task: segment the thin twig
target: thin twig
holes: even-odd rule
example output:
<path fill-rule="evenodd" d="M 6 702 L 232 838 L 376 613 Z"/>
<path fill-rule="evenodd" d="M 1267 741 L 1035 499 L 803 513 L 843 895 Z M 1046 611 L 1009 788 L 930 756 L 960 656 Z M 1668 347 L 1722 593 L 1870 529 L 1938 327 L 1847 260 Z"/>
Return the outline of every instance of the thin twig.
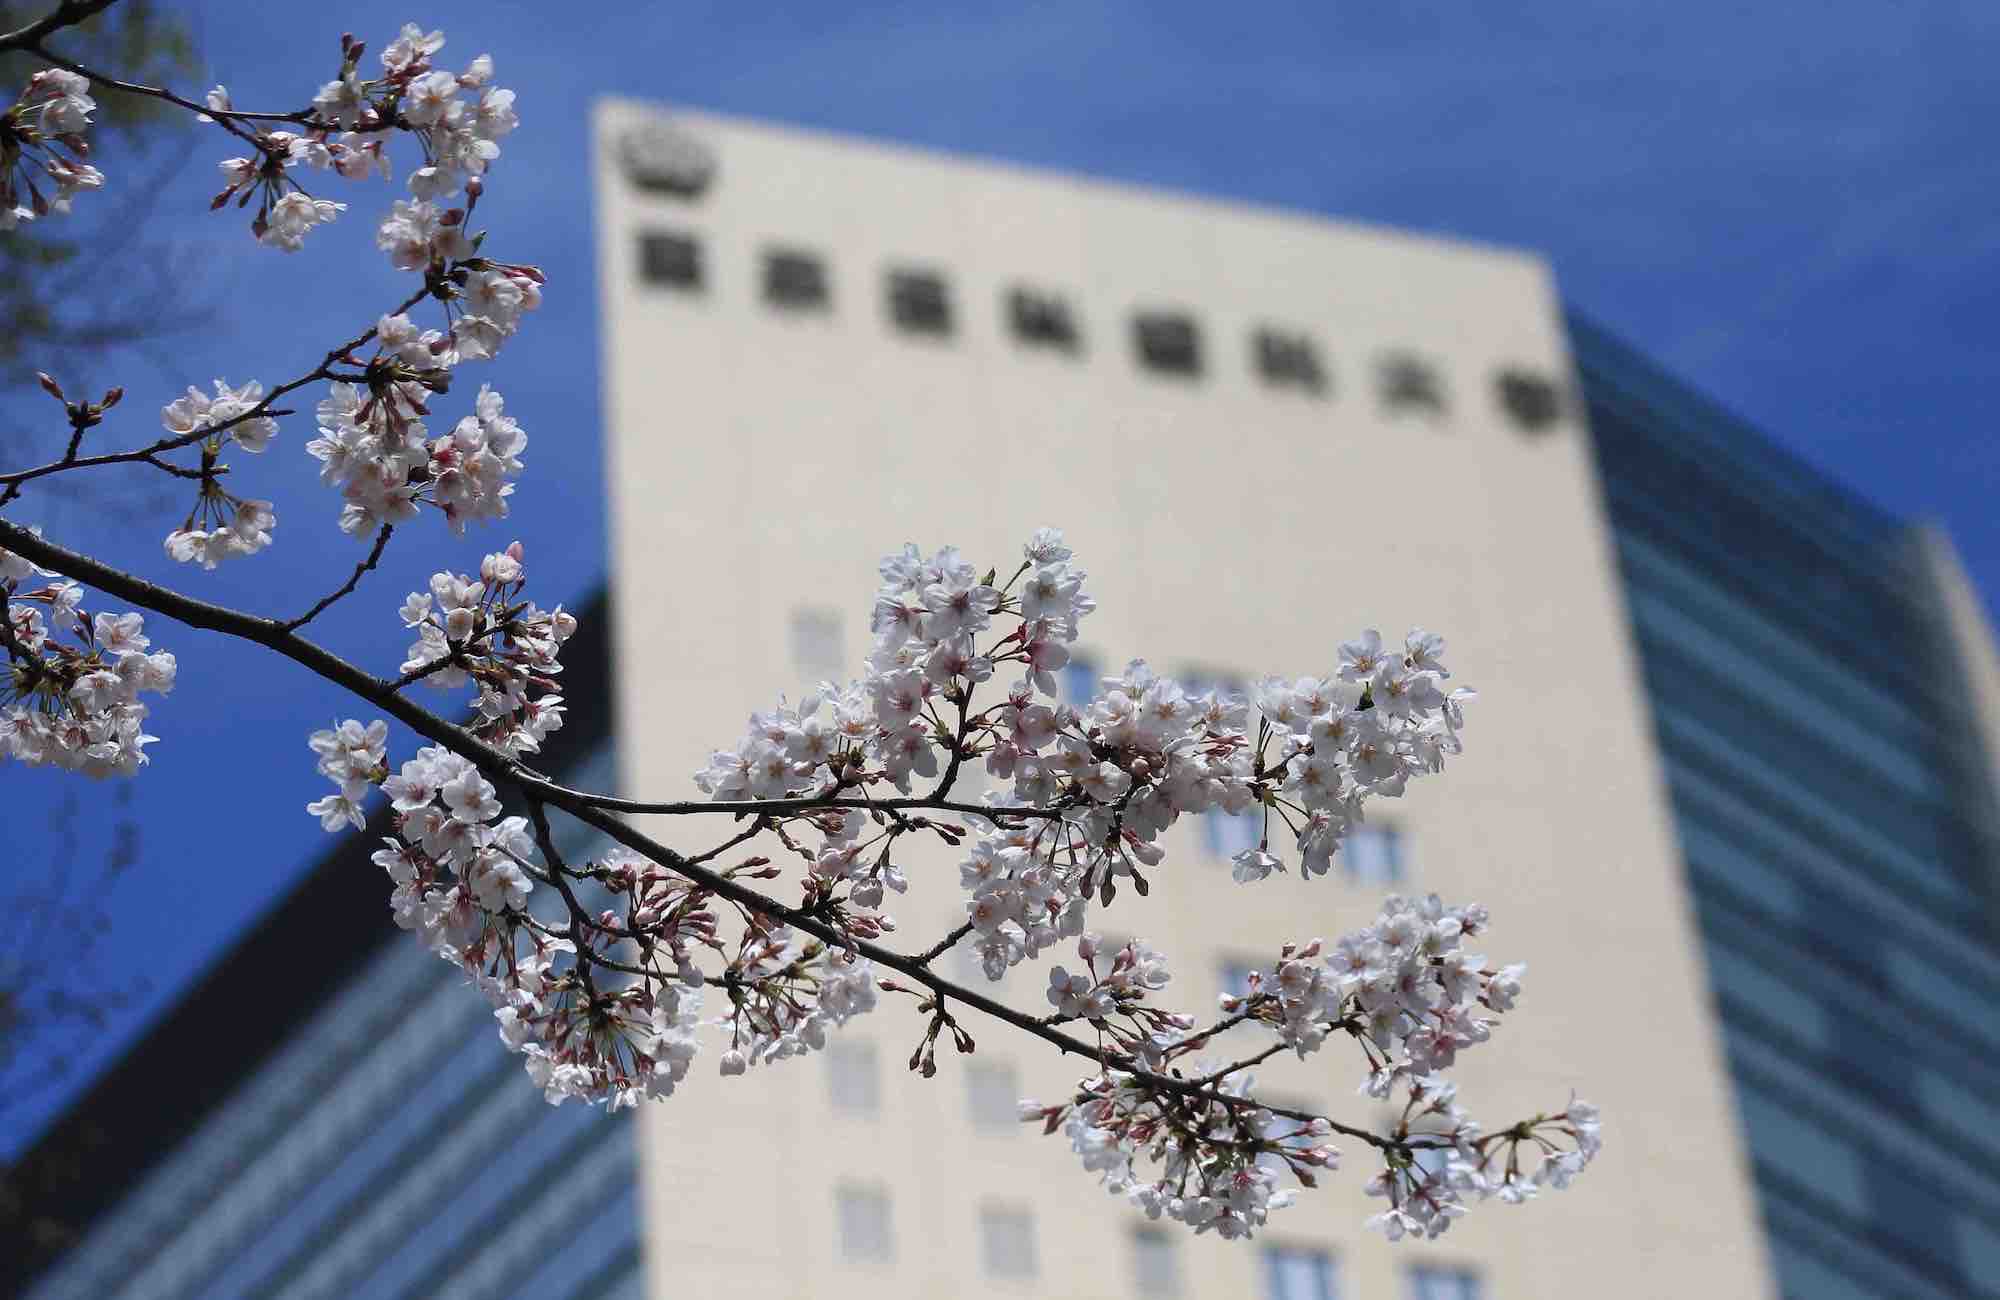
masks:
<path fill-rule="evenodd" d="M 284 631 L 292 632 L 310 622 L 326 609 L 355 590 L 362 576 L 377 567 L 393 531 L 394 524 L 384 523 L 378 533 L 368 556 L 358 564 L 352 574 L 342 586 L 318 601 L 304 614 L 283 624 Z"/>

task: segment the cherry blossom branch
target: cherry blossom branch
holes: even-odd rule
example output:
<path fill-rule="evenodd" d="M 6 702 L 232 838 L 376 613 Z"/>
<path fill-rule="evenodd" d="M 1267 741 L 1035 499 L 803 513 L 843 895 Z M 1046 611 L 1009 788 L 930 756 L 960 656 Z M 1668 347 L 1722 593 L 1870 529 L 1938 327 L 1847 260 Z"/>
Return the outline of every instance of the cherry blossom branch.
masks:
<path fill-rule="evenodd" d="M 171 468 L 156 459 L 161 455 L 202 441 L 254 419 L 281 417 L 295 412 L 273 408 L 276 401 L 289 393 L 316 382 L 347 378 L 332 368 L 339 362 L 350 360 L 352 353 L 376 338 L 380 325 L 370 327 L 354 338 L 328 351 L 320 363 L 308 372 L 271 389 L 254 405 L 222 420 L 158 440 L 146 446 L 127 451 L 58 460 L 26 470 L 0 474 L 0 483 L 8 487 L 0 496 L 0 508 L 12 502 L 24 483 L 63 471 L 137 462 L 153 463 L 157 467 L 186 476 L 199 476 L 198 472 Z M 402 314 L 434 294 L 429 285 L 406 298 L 390 315 Z"/>
<path fill-rule="evenodd" d="M 777 919 L 836 948 L 852 950 L 933 990 L 1057 1047 L 1168 1093 L 1213 1096 L 1200 1082 L 1145 1071 L 1130 1055 L 1100 1049 L 928 969 L 932 954 L 909 956 L 844 934 L 839 928 L 702 866 L 612 817 L 600 802 L 552 783 L 520 762 L 397 694 L 391 682 L 375 677 L 288 629 L 283 622 L 203 601 L 104 564 L 0 519 L 0 547 L 74 580 L 197 629 L 220 633 L 262 645 L 383 710 L 422 736 L 471 761 L 491 778 L 517 787 L 527 799 L 552 804 L 620 844 L 694 880 L 713 893 Z M 1328 1120 L 1336 1131 L 1386 1151 L 1402 1149 L 1396 1140 Z M 1325 1117 L 1265 1105 L 1273 1113 L 1308 1121 Z M 565 891 L 574 916 L 585 914 Z M 968 806 L 983 816 L 1002 811 Z M 851 802 L 831 806 L 868 807 Z"/>
<path fill-rule="evenodd" d="M 297 114 L 245 114 L 228 111 L 219 112 L 188 100 L 165 89 L 120 80 L 58 56 L 35 40 L 20 46 L 23 51 L 56 67 L 83 77 L 103 88 L 166 102 L 212 120 L 219 126 L 253 145 L 257 141 L 254 133 L 236 125 L 227 119 L 234 117 L 301 122 L 309 120 L 309 112 Z"/>

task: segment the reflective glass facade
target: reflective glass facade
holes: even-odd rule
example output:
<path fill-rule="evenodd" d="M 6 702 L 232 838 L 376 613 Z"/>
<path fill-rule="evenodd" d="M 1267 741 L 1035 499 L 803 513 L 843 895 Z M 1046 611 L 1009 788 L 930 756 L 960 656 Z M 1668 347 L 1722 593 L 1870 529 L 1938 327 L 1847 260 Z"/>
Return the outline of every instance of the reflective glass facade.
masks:
<path fill-rule="evenodd" d="M 1908 528 L 1854 498 L 1588 324 L 1572 317 L 1570 330 L 1658 741 L 1778 1281 L 1788 1298 L 2000 1296 L 2000 946 L 1995 946 L 1990 778 L 1965 712 L 1963 685 L 1929 575 Z"/>
<path fill-rule="evenodd" d="M 458 971 L 405 936 L 390 932 L 247 1077 L 219 1081 L 224 1093 L 201 1121 L 102 1216 L 29 1294 L 36 1297 L 428 1297 L 433 1296 L 638 1297 L 642 1293 L 635 1133 L 630 1118 L 579 1105 L 549 1107 L 497 1039 L 490 1011 Z M 591 763 L 577 779 L 605 780 L 609 763 Z"/>

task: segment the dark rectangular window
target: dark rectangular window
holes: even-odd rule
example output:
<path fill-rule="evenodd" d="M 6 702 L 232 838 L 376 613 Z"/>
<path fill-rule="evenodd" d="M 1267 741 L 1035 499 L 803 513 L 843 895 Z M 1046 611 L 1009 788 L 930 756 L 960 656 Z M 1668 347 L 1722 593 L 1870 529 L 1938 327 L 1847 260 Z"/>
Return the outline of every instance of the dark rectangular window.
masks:
<path fill-rule="evenodd" d="M 1261 326 L 1253 335 L 1253 350 L 1256 369 L 1266 383 L 1276 387 L 1297 387 L 1314 394 L 1323 394 L 1328 387 L 1326 374 L 1315 343 L 1303 333 Z"/>
<path fill-rule="evenodd" d="M 1380 362 L 1378 376 L 1382 408 L 1393 416 L 1412 411 L 1434 418 L 1443 416 L 1448 408 L 1443 378 L 1434 364 L 1412 353 L 1400 352 L 1387 355 Z"/>
<path fill-rule="evenodd" d="M 1200 374 L 1201 362 L 1198 330 L 1192 317 L 1182 313 L 1150 312 L 1134 316 L 1134 338 L 1140 360 L 1146 368 L 1170 374 L 1193 376 Z"/>
<path fill-rule="evenodd" d="M 703 282 L 703 270 L 699 244 L 693 235 L 679 232 L 643 231 L 639 237 L 641 282 L 687 290 L 700 290 Z"/>
<path fill-rule="evenodd" d="M 1058 296 L 1018 287 L 1009 290 L 1007 301 L 1009 322 L 1015 337 L 1025 343 L 1074 352 L 1080 347 L 1080 334 L 1068 303 Z"/>
<path fill-rule="evenodd" d="M 1326 1251 L 1297 1246 L 1266 1246 L 1264 1250 L 1264 1300 L 1337 1300 L 1333 1259 Z"/>
<path fill-rule="evenodd" d="M 953 320 L 948 290 L 943 276 L 935 272 L 919 270 L 894 270 L 889 273 L 887 284 L 889 312 L 894 323 L 902 332 L 946 336 L 952 332 Z"/>
<path fill-rule="evenodd" d="M 1348 878 L 1359 884 L 1371 887 L 1391 886 L 1402 880 L 1405 874 L 1405 867 L 1402 837 L 1395 826 L 1373 821 L 1353 826 L 1339 850 L 1339 859 Z"/>
<path fill-rule="evenodd" d="M 766 302 L 791 310 L 826 310 L 830 305 L 830 289 L 825 264 L 818 255 L 794 248 L 775 248 L 765 252 L 763 289 Z"/>
<path fill-rule="evenodd" d="M 1533 433 L 1545 432 L 1561 420 L 1563 413 L 1562 393 L 1557 384 L 1545 375 L 1518 368 L 1499 371 L 1494 380 L 1495 392 L 1500 405 L 1512 424 L 1521 431 Z"/>

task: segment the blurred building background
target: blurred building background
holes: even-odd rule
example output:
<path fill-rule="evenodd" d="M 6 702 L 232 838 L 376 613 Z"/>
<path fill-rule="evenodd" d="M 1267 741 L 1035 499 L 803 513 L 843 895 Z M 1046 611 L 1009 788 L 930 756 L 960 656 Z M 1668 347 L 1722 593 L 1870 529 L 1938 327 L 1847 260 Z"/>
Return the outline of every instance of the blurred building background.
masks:
<path fill-rule="evenodd" d="M 1165 887 L 1097 917 L 1168 951 L 1180 1005 L 1200 1007 L 1283 940 L 1356 927 L 1386 889 L 1480 896 L 1496 913 L 1491 955 L 1531 962 L 1525 1005 L 1460 1070 L 1468 1103 L 1490 1123 L 1560 1102 L 1572 1084 L 1607 1108 L 1608 1150 L 1572 1191 L 1519 1209 L 1488 1205 L 1439 1242 L 1394 1248 L 1363 1233 L 1359 1157 L 1246 1248 L 1154 1228 L 1099 1192 L 1060 1143 L 1018 1131 L 1015 1097 L 1051 1094 L 1076 1072 L 991 1030 L 929 1082 L 901 1069 L 920 1027 L 889 1003 L 823 1054 L 719 1087 L 704 1064 L 684 1094 L 631 1120 L 545 1106 L 494 1039 L 483 1001 L 390 927 L 368 837 L 342 848 L 49 1133 L 25 1162 L 52 1243 L 9 1242 L 42 1296 L 642 1294 L 857 1294 L 1407 1296 L 1414 1300 L 1710 1293 L 1801 1297 L 1992 1295 L 2000 1260 L 2000 993 L 1991 766 L 2000 692 L 1993 642 L 1945 542 L 1857 501 L 1561 306 L 1536 257 L 618 102 L 600 108 L 596 144 L 614 591 L 572 649 L 563 762 L 574 783 L 668 791 L 771 697 L 859 664 L 874 555 L 908 538 L 1004 563 L 1036 524 L 1065 526 L 1100 599 L 1066 688 L 1079 698 L 1133 654 L 1210 682 L 1320 670 L 1361 624 L 1438 626 L 1460 679 L 1481 689 L 1463 759 L 1358 836 L 1332 880 L 1234 886 L 1223 865 L 1244 831 L 1223 818 L 1180 830 Z M 1332 1053 L 1265 1079 L 1273 1096 L 1355 1117 L 1358 1073 Z M 958 911 L 949 859 L 915 862 L 902 937 L 921 947 Z M 348 967 L 287 961 L 298 937 L 336 926 L 356 937 Z M 1039 971 L 1022 967 L 1005 986 L 1026 1007 L 1040 1000 Z"/>

